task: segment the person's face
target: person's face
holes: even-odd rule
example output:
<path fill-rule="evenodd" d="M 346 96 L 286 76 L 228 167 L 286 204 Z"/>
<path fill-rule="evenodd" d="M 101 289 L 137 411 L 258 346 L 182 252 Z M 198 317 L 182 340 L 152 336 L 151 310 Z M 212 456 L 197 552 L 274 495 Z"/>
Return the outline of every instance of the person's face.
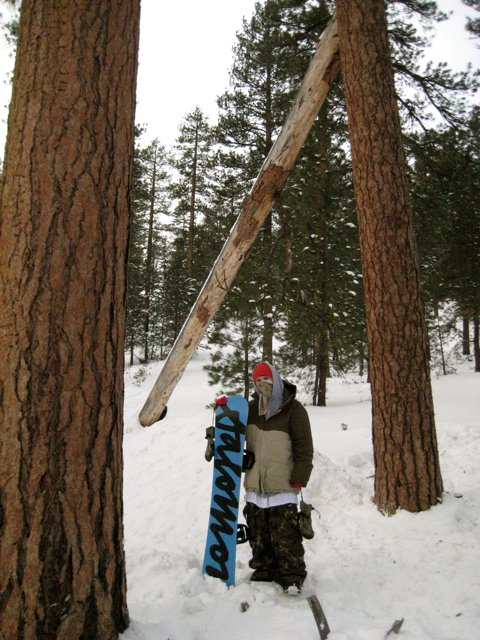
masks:
<path fill-rule="evenodd" d="M 272 379 L 264 375 L 262 375 L 257 377 L 255 384 L 257 389 L 262 396 L 263 397 L 269 399 L 271 396 L 273 388 L 273 383 Z"/>

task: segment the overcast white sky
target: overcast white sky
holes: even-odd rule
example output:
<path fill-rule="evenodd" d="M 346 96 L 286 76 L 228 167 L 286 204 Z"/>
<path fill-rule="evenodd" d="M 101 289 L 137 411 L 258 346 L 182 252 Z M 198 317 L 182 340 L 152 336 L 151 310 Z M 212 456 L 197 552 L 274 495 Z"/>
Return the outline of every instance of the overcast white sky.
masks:
<path fill-rule="evenodd" d="M 158 137 L 163 144 L 171 144 L 177 136 L 178 126 L 183 118 L 198 105 L 214 121 L 216 117 L 216 99 L 228 86 L 229 72 L 232 62 L 232 48 L 236 40 L 235 35 L 242 27 L 242 17 L 250 18 L 254 11 L 255 0 L 202 0 L 186 0 L 159 4 L 158 0 L 142 0 L 142 8 L 136 122 L 148 124 L 146 138 L 151 139 Z M 431 52 L 437 60 L 447 61 L 453 70 L 463 70 L 468 60 L 480 67 L 480 51 L 469 38 L 465 28 L 465 13 L 476 15 L 467 9 L 460 0 L 437 0 L 438 6 L 445 12 L 455 10 L 451 18 L 438 26 L 438 34 Z"/>
<path fill-rule="evenodd" d="M 214 119 L 216 114 L 216 97 L 227 89 L 236 32 L 241 30 L 243 17 L 250 18 L 254 11 L 255 0 L 178 0 L 162 4 L 155 0 L 142 0 L 142 4 L 136 121 L 148 125 L 147 136 L 151 138 L 158 137 L 163 144 L 170 144 L 176 139 L 178 126 L 183 118 L 197 106 Z"/>
<path fill-rule="evenodd" d="M 214 122 L 216 115 L 216 98 L 228 87 L 228 78 L 236 32 L 242 29 L 242 17 L 251 18 L 256 0 L 177 0 L 169 3 L 156 0 L 142 0 L 141 25 L 136 119 L 138 123 L 147 125 L 146 141 L 158 137 L 163 144 L 170 145 L 176 137 L 178 127 L 183 118 L 198 105 Z M 432 52 L 434 59 L 446 61 L 454 71 L 463 69 L 469 61 L 480 67 L 480 51 L 464 30 L 466 8 L 460 0 L 438 0 L 438 5 L 445 11 L 454 10 L 454 15 L 445 23 L 438 26 L 438 34 Z M 2 157 L 5 140 L 7 110 L 5 106 L 9 101 L 9 87 L 6 77 L 11 64 L 3 41 L 0 47 L 0 153 Z M 0 10 L 4 15 L 8 14 L 8 8 L 3 4 Z"/>

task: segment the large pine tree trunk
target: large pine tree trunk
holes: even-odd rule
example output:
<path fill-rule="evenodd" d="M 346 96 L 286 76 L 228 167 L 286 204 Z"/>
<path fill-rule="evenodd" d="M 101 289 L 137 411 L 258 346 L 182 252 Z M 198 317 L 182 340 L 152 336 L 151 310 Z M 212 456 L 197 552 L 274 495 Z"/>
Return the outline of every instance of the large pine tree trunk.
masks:
<path fill-rule="evenodd" d="M 437 449 L 425 323 L 419 288 L 419 272 L 408 190 L 406 168 L 388 44 L 386 20 L 383 0 L 337 0 L 341 62 L 347 102 L 365 290 L 373 413 L 373 438 L 375 462 L 375 502 L 381 511 L 392 514 L 399 508 L 417 512 L 436 504 L 442 493 L 442 482 Z"/>
<path fill-rule="evenodd" d="M 128 626 L 123 539 L 122 470 L 125 269 L 128 234 L 128 200 L 133 152 L 135 91 L 139 21 L 139 1 L 121 2 L 23 0 L 0 205 L 0 354 L 0 425 L 0 634 L 2 639 L 111 640 Z"/>

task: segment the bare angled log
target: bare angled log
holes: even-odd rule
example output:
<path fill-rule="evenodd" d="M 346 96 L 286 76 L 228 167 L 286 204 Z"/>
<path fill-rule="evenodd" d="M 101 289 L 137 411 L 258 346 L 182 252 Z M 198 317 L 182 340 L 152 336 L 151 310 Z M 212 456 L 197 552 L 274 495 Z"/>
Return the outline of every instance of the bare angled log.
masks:
<path fill-rule="evenodd" d="M 239 269 L 243 263 L 276 197 L 282 191 L 300 150 L 339 70 L 337 26 L 333 16 L 322 35 L 316 52 L 313 57 L 288 117 L 278 137 L 264 163 L 250 193 L 245 197 L 240 214 L 172 349 L 158 378 L 140 414 L 140 421 L 143 426 L 149 426 L 161 418 L 170 396 L 230 287 Z"/>

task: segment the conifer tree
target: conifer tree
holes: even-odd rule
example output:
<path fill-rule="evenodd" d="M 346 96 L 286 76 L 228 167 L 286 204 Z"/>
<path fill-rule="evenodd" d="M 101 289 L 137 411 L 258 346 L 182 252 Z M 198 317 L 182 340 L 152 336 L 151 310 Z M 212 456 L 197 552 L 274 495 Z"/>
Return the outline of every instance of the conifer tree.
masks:
<path fill-rule="evenodd" d="M 375 466 L 375 502 L 381 511 L 391 514 L 400 508 L 412 511 L 426 510 L 440 501 L 443 488 L 438 455 L 428 359 L 427 340 L 419 282 L 418 266 L 406 171 L 389 51 L 383 0 L 337 0 L 340 50 L 348 113 L 364 279 L 369 348 L 369 366 L 372 389 L 372 413 Z"/>
<path fill-rule="evenodd" d="M 480 17 L 477 16 L 473 17 L 467 17 L 466 30 L 475 37 L 478 38 L 480 37 Z M 479 12 L 480 12 L 480 0 L 462 0 L 465 5 Z"/>
<path fill-rule="evenodd" d="M 168 155 L 164 147 L 155 139 L 148 146 L 136 149 L 133 174 L 131 228 L 129 250 L 127 314 L 127 342 L 130 353 L 130 362 L 133 363 L 134 348 L 138 347 L 142 349 L 142 360 L 146 363 L 155 353 L 155 344 L 153 338 L 155 318 L 161 305 L 159 295 L 163 273 L 158 263 L 164 258 L 159 248 L 162 239 L 168 207 L 167 195 L 169 186 Z"/>
<path fill-rule="evenodd" d="M 458 315 L 466 327 L 464 331 L 468 343 L 469 322 L 478 323 L 478 310 L 480 301 L 480 206 L 478 185 L 480 178 L 478 143 L 479 115 L 478 108 L 473 108 L 467 127 L 449 127 L 442 130 L 428 132 L 422 136 L 417 151 L 413 178 L 416 227 L 419 241 L 423 280 L 428 302 L 434 313 L 440 305 L 450 302 L 455 302 Z M 479 348 L 474 345 L 475 354 Z"/>
<path fill-rule="evenodd" d="M 255 177 L 269 151 L 287 112 L 288 100 L 284 92 L 290 78 L 286 72 L 286 50 L 284 46 L 280 3 L 270 0 L 263 5 L 256 5 L 255 14 L 249 22 L 244 21 L 243 31 L 237 34 L 238 41 L 234 51 L 234 61 L 231 73 L 231 89 L 219 98 L 220 114 L 218 128 L 219 141 L 237 152 L 237 160 L 250 180 Z M 272 259 L 272 252 L 274 241 L 274 224 L 270 213 L 253 249 L 259 269 L 251 278 L 256 279 L 261 292 L 260 300 L 263 323 L 262 358 L 271 361 L 273 357 L 273 327 L 277 293 L 275 284 L 278 280 L 278 271 Z"/>
<path fill-rule="evenodd" d="M 167 198 L 167 191 L 169 183 L 169 175 L 167 169 L 167 156 L 164 148 L 156 138 L 143 152 L 143 162 L 145 170 L 144 179 L 147 198 L 147 220 L 144 289 L 144 361 L 148 362 L 150 356 L 154 349 L 152 342 L 152 336 L 153 320 L 155 316 L 155 309 L 161 305 L 161 300 L 155 295 L 159 289 L 162 272 L 159 268 L 161 233 L 163 225 L 160 218 L 166 216 L 168 211 Z"/>
<path fill-rule="evenodd" d="M 213 345 L 211 364 L 205 367 L 208 372 L 210 384 L 219 386 L 219 393 L 235 392 L 243 394 L 248 397 L 250 389 L 249 373 L 252 361 L 260 359 L 259 339 L 261 324 L 261 318 L 257 309 L 259 294 L 258 283 L 253 279 L 251 264 L 247 263 L 243 265 L 235 281 L 235 286 L 228 293 L 222 305 L 216 315 L 212 326 L 208 333 L 209 344 Z M 210 205 L 205 212 L 204 222 L 198 230 L 200 258 L 205 264 L 212 265 L 223 246 L 242 206 L 242 202 L 249 189 L 249 183 L 234 154 L 227 149 L 221 149 L 218 153 L 215 169 L 212 173 Z"/>
<path fill-rule="evenodd" d="M 313 375 L 311 383 L 313 404 L 326 405 L 326 382 L 332 363 L 338 373 L 350 369 L 364 360 L 364 315 L 360 268 L 350 164 L 342 148 L 344 136 L 332 135 L 327 105 L 314 127 L 303 154 L 282 199 L 288 208 L 291 221 L 294 255 L 291 286 L 287 290 L 286 311 L 285 346 L 280 353 L 285 364 L 311 367 Z"/>
<path fill-rule="evenodd" d="M 147 196 L 143 181 L 143 166 L 141 160 L 141 150 L 137 143 L 135 150 L 132 173 L 132 186 L 130 194 L 130 225 L 128 259 L 127 286 L 126 325 L 126 348 L 128 349 L 130 366 L 134 364 L 135 348 L 143 343 L 143 315 L 141 311 L 143 307 L 144 273 L 144 257 L 146 242 L 146 229 L 144 223 L 143 216 Z M 137 127 L 136 132 L 137 140 L 143 131 Z"/>
<path fill-rule="evenodd" d="M 217 392 L 229 394 L 243 394 L 245 398 L 249 398 L 252 388 L 251 373 L 252 363 L 261 360 L 261 317 L 258 311 L 256 298 L 249 298 L 249 289 L 253 295 L 258 294 L 256 283 L 251 282 L 250 286 L 240 277 L 238 282 L 227 295 L 225 302 L 225 307 L 215 320 L 213 327 L 209 335 L 209 342 L 215 345 L 211 357 L 211 364 L 205 366 L 209 377 L 209 383 L 213 385 L 220 385 Z"/>
<path fill-rule="evenodd" d="M 203 112 L 197 106 L 179 125 L 179 134 L 172 152 L 171 165 L 173 176 L 169 190 L 168 221 L 166 225 L 167 255 L 162 259 L 161 274 L 161 285 L 159 289 L 161 314 L 156 321 L 156 333 L 161 336 L 162 351 L 167 352 L 173 344 L 189 312 L 212 265 L 213 259 L 209 246 L 203 240 L 204 236 L 203 227 L 211 211 L 210 203 L 216 156 L 213 146 L 211 128 Z"/>
<path fill-rule="evenodd" d="M 275 318 L 275 326 L 286 326 L 287 343 L 281 354 L 282 363 L 286 364 L 301 360 L 301 352 L 305 356 L 303 365 L 312 364 L 318 374 L 314 392 L 314 402 L 324 404 L 326 377 L 328 373 L 329 329 L 332 320 L 340 317 L 336 311 L 330 312 L 332 303 L 326 296 L 327 281 L 326 260 L 322 259 L 327 247 L 327 204 L 333 194 L 324 191 L 331 186 L 325 176 L 326 153 L 319 150 L 329 144 L 330 135 L 334 135 L 339 146 L 341 137 L 345 142 L 345 128 L 338 125 L 338 114 L 334 134 L 327 129 L 336 121 L 334 117 L 315 126 L 298 162 L 298 168 L 293 173 L 274 209 L 278 216 L 268 228 L 269 250 L 265 250 L 266 245 L 256 244 L 257 263 L 261 264 L 261 271 L 256 276 L 263 299 L 275 302 L 265 315 Z M 318 37 L 330 18 L 325 2 L 308 6 L 294 2 L 268 2 L 263 11 L 258 9 L 255 18 L 245 30 L 245 35 L 260 34 L 259 43 L 275 34 L 275 42 L 268 47 L 268 57 L 255 57 L 248 47 L 253 45 L 247 40 L 239 40 L 243 53 L 239 60 L 255 60 L 260 66 L 260 73 L 265 59 L 275 70 L 275 84 L 271 84 L 276 99 L 264 102 L 276 107 L 269 120 L 280 123 L 292 95 L 292 91 L 301 78 L 318 43 Z M 308 288 L 308 304 L 298 309 L 295 292 L 289 293 L 291 272 L 302 276 L 293 280 L 296 288 L 300 287 L 304 302 Z M 250 82 L 247 90 L 257 92 L 256 100 L 260 101 L 268 92 L 261 93 L 264 85 Z M 307 253 L 298 246 L 305 229 L 309 229 Z M 242 112 L 246 120 L 254 122 L 255 113 L 251 114 L 246 107 Z M 341 261 L 346 272 L 358 274 L 358 251 L 357 264 L 350 269 Z M 305 267 L 305 253 L 311 256 L 312 269 L 308 271 Z M 257 139 L 252 139 L 250 149 L 261 150 L 261 145 L 256 146 Z M 251 127 L 257 135 L 262 123 Z M 243 105 L 241 92 L 235 104 Z M 269 29 L 261 32 L 259 25 L 267 25 Z M 240 139 L 244 145 L 249 136 L 243 135 Z M 288 309 L 286 325 L 281 320 Z M 316 327 L 314 340 L 312 341 L 312 327 Z M 362 316 L 361 295 L 359 301 L 360 316 Z M 303 334 L 304 348 L 299 348 Z M 265 272 L 269 275 L 268 281 L 262 277 Z M 262 51 L 256 42 L 252 44 Z M 353 208 L 350 201 L 350 210 L 353 215 Z"/>
<path fill-rule="evenodd" d="M 123 539 L 122 460 L 126 260 L 130 185 L 134 143 L 134 114 L 140 10 L 140 2 L 120 3 L 63 2 L 23 0 L 3 175 L 0 190 L 0 295 L 2 314 L 0 350 L 5 359 L 1 369 L 0 438 L 0 601 L 2 638 L 32 640 L 43 637 L 51 640 L 114 639 L 128 627 Z"/>
<path fill-rule="evenodd" d="M 173 165 L 176 172 L 176 178 L 172 184 L 171 195 L 175 202 L 172 217 L 174 221 L 174 234 L 184 234 L 186 241 L 188 270 L 192 278 L 196 277 L 195 270 L 195 257 L 198 246 L 195 240 L 196 228 L 202 221 L 208 201 L 210 173 L 214 165 L 213 143 L 211 129 L 207 119 L 201 110 L 197 107 L 185 117 L 179 128 L 179 132 L 174 149 L 174 158 Z"/>
<path fill-rule="evenodd" d="M 351 196 L 351 174 L 347 157 L 335 151 L 345 145 L 346 135 L 343 100 L 339 91 L 334 89 L 329 98 L 330 109 L 324 129 L 317 123 L 283 192 L 273 209 L 273 214 L 255 245 L 248 263 L 243 267 L 258 284 L 258 295 L 254 296 L 263 315 L 263 357 L 272 357 L 272 334 L 268 326 L 284 327 L 287 343 L 281 354 L 282 362 L 294 364 L 296 357 L 316 370 L 313 401 L 324 403 L 326 374 L 332 361 L 338 371 L 357 364 L 363 372 L 367 359 L 362 280 L 359 272 L 358 249 Z M 219 99 L 220 115 L 217 137 L 244 175 L 253 179 L 284 119 L 293 91 L 303 74 L 333 7 L 333 2 L 301 3 L 290 0 L 270 0 L 257 8 L 255 14 L 239 34 L 232 71 L 231 88 Z M 422 75 L 416 65 L 416 57 L 427 42 L 407 23 L 413 12 L 430 22 L 443 18 L 435 6 L 421 0 L 409 0 L 401 3 L 390 3 L 390 26 L 399 90 L 415 82 L 449 118 L 457 113 L 457 105 L 449 95 L 466 88 L 466 74 L 455 78 L 443 68 L 429 69 Z M 410 103 L 405 99 L 402 103 L 406 121 L 420 122 L 424 117 L 426 100 Z M 322 161 L 317 146 L 331 136 L 333 141 L 331 148 L 332 158 L 326 158 L 328 179 L 321 181 Z M 316 327 L 317 338 L 307 344 L 311 331 L 301 331 L 302 325 L 306 328 Z M 299 308 L 294 300 L 308 298 L 308 304 Z M 299 279 L 295 273 L 290 291 L 290 277 L 298 265 Z M 335 163 L 340 162 L 336 170 L 339 180 L 333 180 Z M 314 274 L 306 284 L 306 273 Z M 306 340 L 300 347 L 302 333 Z"/>

